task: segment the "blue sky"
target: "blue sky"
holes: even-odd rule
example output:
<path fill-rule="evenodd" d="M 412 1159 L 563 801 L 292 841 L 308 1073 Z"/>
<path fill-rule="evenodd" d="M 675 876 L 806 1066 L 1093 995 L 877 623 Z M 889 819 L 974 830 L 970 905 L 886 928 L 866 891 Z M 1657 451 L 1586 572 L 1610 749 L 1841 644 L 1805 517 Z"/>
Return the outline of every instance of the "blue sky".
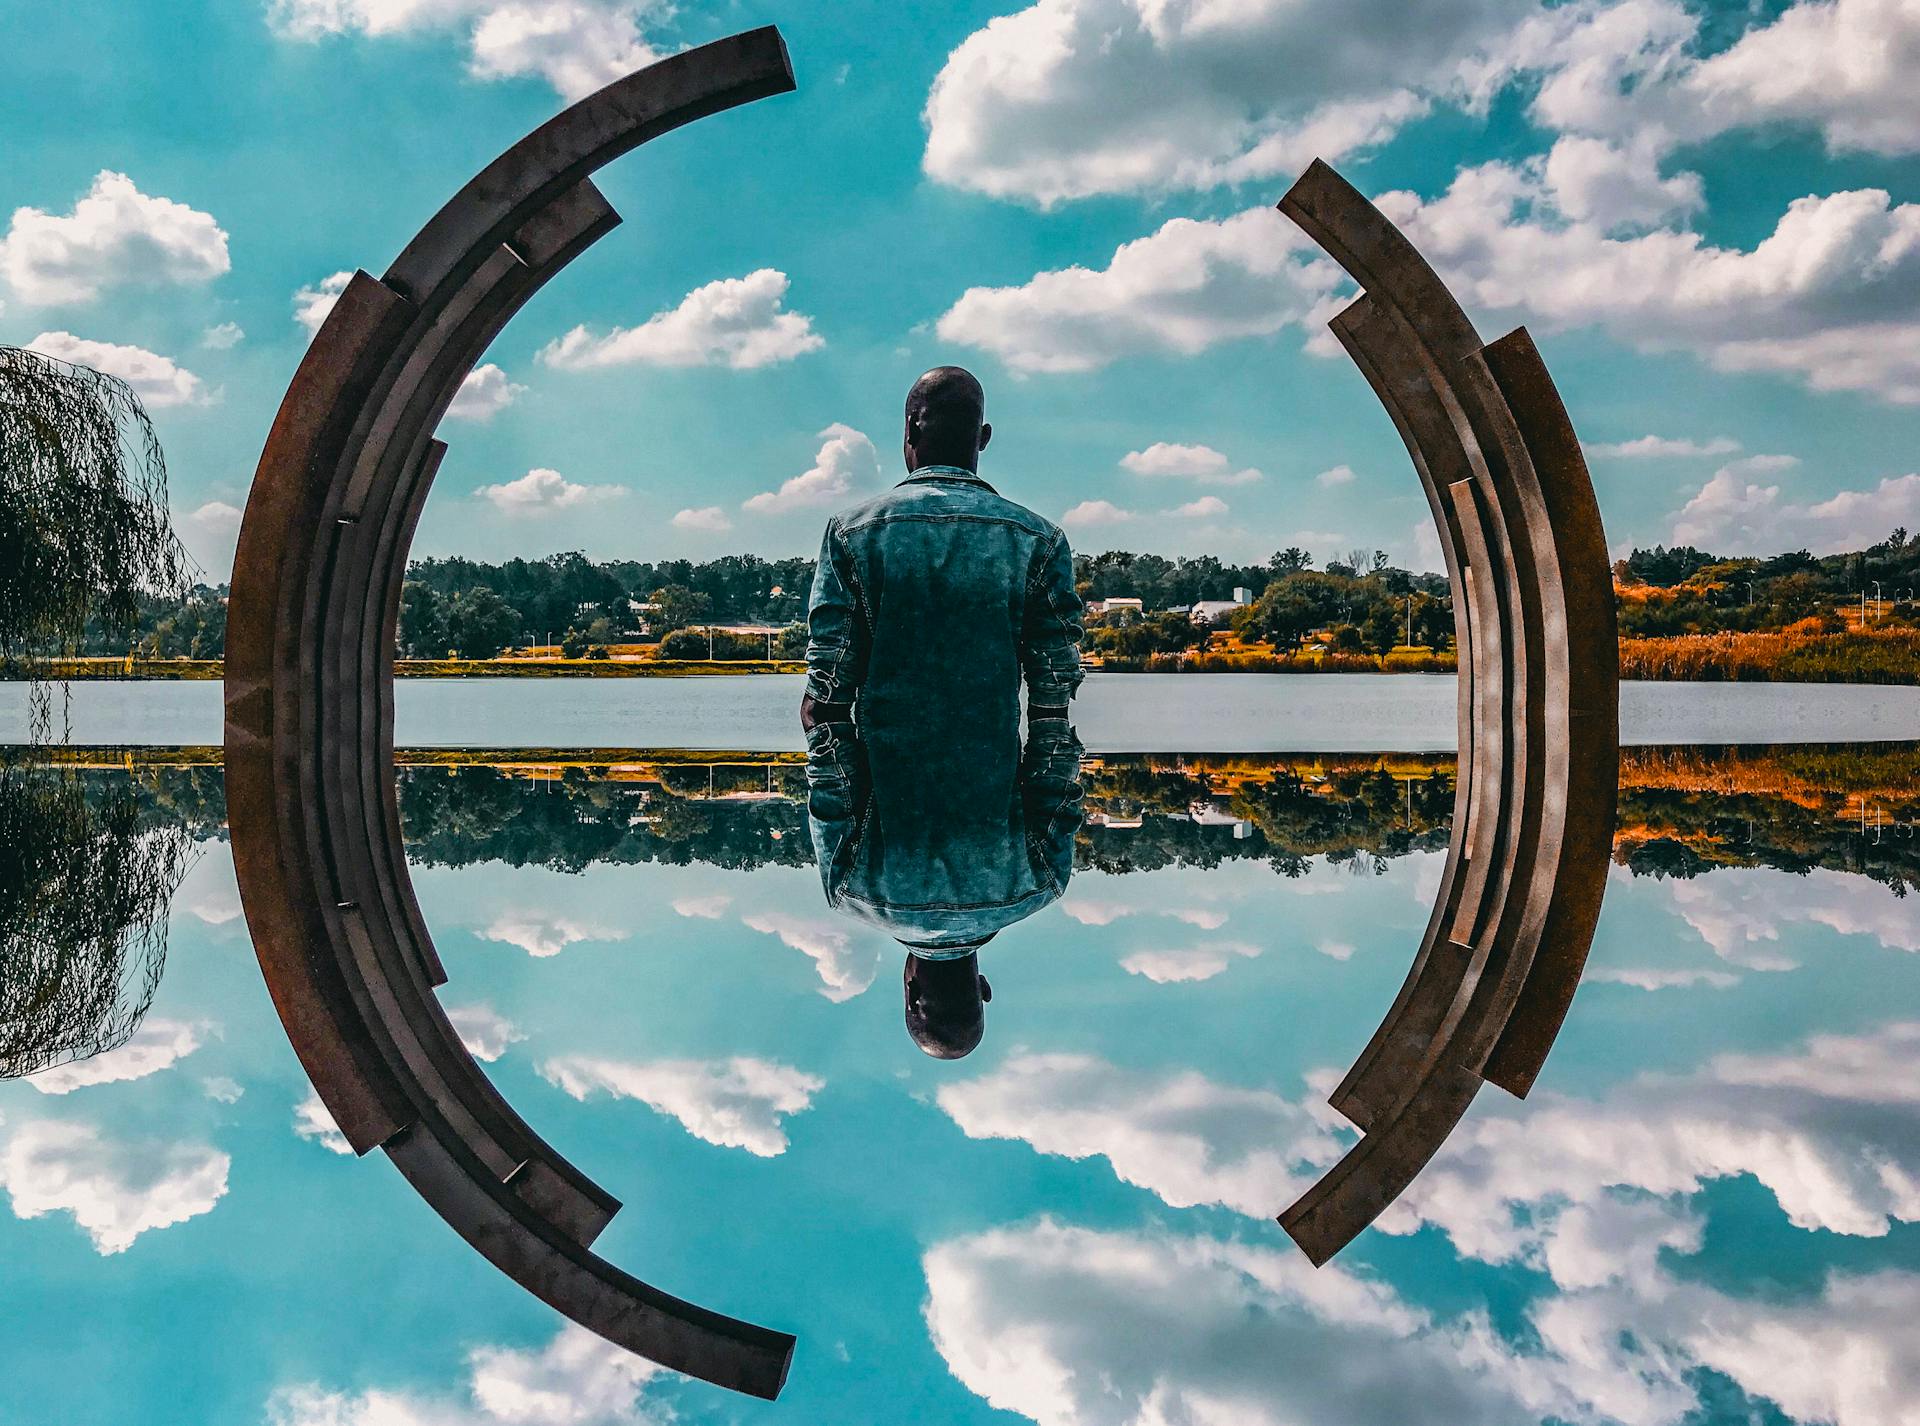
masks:
<path fill-rule="evenodd" d="M 925 366 L 964 361 L 985 379 L 998 436 L 985 470 L 1006 492 L 1067 523 L 1076 546 L 1260 557 L 1293 542 L 1324 558 L 1373 545 L 1426 568 L 1437 563 L 1418 490 L 1388 421 L 1322 328 L 1346 287 L 1270 206 L 1312 156 L 1326 156 L 1392 212 L 1453 284 L 1489 339 L 1524 319 L 1539 338 L 1585 437 L 1613 544 L 1685 541 L 1731 551 L 1850 548 L 1920 522 L 1920 113 L 1911 102 L 1920 10 L 1911 0 L 1682 5 L 1675 0 L 1433 0 L 1040 0 L 1039 4 L 647 3 L 617 0 L 73 0 L 49 8 L 8 0 L 0 77 L 0 338 L 122 371 L 147 396 L 168 448 L 181 528 L 209 573 L 221 578 L 266 426 L 338 272 L 375 271 L 476 168 L 563 103 L 651 57 L 769 21 L 787 34 L 800 90 L 671 134 L 603 172 L 600 183 L 627 221 L 519 316 L 442 432 L 452 447 L 414 548 L 495 558 L 578 547 L 602 558 L 811 553 L 824 514 L 897 478 L 899 397 Z"/>

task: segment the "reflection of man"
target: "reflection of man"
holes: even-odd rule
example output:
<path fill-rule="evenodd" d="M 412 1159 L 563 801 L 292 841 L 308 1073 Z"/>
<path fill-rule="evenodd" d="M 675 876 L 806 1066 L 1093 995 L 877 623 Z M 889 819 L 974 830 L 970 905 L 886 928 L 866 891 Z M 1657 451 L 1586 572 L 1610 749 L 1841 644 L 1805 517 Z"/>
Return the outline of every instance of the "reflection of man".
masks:
<path fill-rule="evenodd" d="M 1057 898 L 1071 868 L 1072 831 L 1078 824 L 1077 742 L 1067 721 L 1068 704 L 1080 681 L 1081 602 L 1074 589 L 1072 553 L 1059 527 L 998 493 L 976 473 L 991 434 L 979 381 L 962 368 L 940 366 L 921 377 L 907 395 L 903 452 L 909 475 L 894 489 L 831 518 L 825 531 L 810 600 L 807 686 L 800 713 L 809 738 L 810 812 L 829 903 L 886 928 L 910 948 L 904 975 L 908 1029 L 927 1053 L 955 1059 L 979 1043 L 990 989 L 978 970 L 977 949 L 997 931 Z M 1022 678 L 1028 693 L 1029 742 L 1021 754 L 1018 709 Z"/>
<path fill-rule="evenodd" d="M 802 707 L 803 725 L 858 717 L 864 734 L 932 718 L 980 729 L 1016 727 L 1019 684 L 1024 673 L 1031 717 L 1063 717 L 1080 677 L 1081 603 L 1074 589 L 1071 549 L 1059 527 L 999 494 L 977 474 L 979 457 L 991 438 L 980 383 L 961 367 L 940 367 L 919 378 L 906 399 L 904 451 L 909 476 L 892 490 L 831 518 L 825 531 L 810 599 L 807 688 Z"/>
<path fill-rule="evenodd" d="M 921 1049 L 938 1058 L 960 1058 L 980 1043 L 990 990 L 978 967 L 978 950 L 997 933 L 1059 899 L 1072 872 L 1075 834 L 1081 823 L 1078 740 L 1064 718 L 1033 720 L 1024 750 L 1009 739 L 927 737 L 921 732 L 867 739 L 846 722 L 818 723 L 808 733 L 809 822 L 826 898 L 838 911 L 886 930 L 909 949 L 903 979 L 908 1030 Z"/>

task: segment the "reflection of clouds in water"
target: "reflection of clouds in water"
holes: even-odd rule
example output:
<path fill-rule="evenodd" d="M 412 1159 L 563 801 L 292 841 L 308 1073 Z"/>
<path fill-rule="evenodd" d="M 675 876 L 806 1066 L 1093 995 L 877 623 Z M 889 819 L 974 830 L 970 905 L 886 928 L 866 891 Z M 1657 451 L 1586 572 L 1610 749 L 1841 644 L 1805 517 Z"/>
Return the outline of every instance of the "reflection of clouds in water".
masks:
<path fill-rule="evenodd" d="M 268 1400 L 266 1415 L 269 1426 L 642 1426 L 672 1420 L 670 1413 L 656 1413 L 640 1397 L 645 1384 L 662 1373 L 662 1369 L 570 1323 L 543 1349 L 480 1346 L 469 1353 L 467 1393 L 464 1397 L 375 1388 L 352 1393 L 328 1391 L 313 1383 L 279 1388 Z"/>
<path fill-rule="evenodd" d="M 1130 953 L 1121 960 L 1121 966 L 1130 973 L 1158 983 L 1198 982 L 1210 979 L 1224 971 L 1234 957 L 1253 958 L 1260 956 L 1261 948 L 1246 942 L 1218 941 L 1182 948 L 1144 950 Z"/>
<path fill-rule="evenodd" d="M 1443 1326 L 1381 1284 L 1331 1266 L 1316 1271 L 1291 1245 L 1271 1247 L 1152 1233 L 1103 1232 L 1045 1222 L 941 1242 L 925 1255 L 926 1317 L 934 1344 L 960 1382 L 993 1405 L 1049 1426 L 1362 1426 L 1375 1422 L 1532 1426 L 1564 1402 L 1550 1378 L 1508 1348 L 1478 1316 Z"/>
<path fill-rule="evenodd" d="M 1739 983 L 1740 977 L 1732 973 L 1707 969 L 1676 969 L 1641 967 L 1590 967 L 1584 975 L 1585 982 L 1618 984 L 1649 991 L 1700 986 L 1718 989 L 1731 988 Z"/>
<path fill-rule="evenodd" d="M 685 918 L 716 920 L 722 918 L 732 903 L 732 897 L 724 893 L 704 896 L 684 896 L 674 899 L 670 904 L 676 914 Z"/>
<path fill-rule="evenodd" d="M 509 910 L 497 916 L 477 934 L 485 940 L 517 946 L 538 959 L 556 956 L 569 945 L 590 941 L 613 941 L 625 938 L 626 932 L 618 928 L 561 914 L 519 910 Z"/>
<path fill-rule="evenodd" d="M 102 1256 L 124 1252 L 142 1233 L 174 1225 L 210 1211 L 227 1190 L 230 1156 L 210 1147 L 155 1140 L 123 1141 L 107 1137 L 93 1125 L 80 1122 L 34 1121 L 17 1125 L 0 1142 L 0 1188 L 7 1192 L 16 1218 L 31 1219 L 55 1212 L 69 1212 Z"/>
<path fill-rule="evenodd" d="M 298 1137 L 310 1140 L 336 1154 L 347 1155 L 352 1153 L 351 1145 L 339 1130 L 331 1115 L 316 1092 L 311 1091 L 294 1107 L 293 1126 Z"/>
<path fill-rule="evenodd" d="M 44 1094 L 63 1095 L 84 1087 L 137 1080 L 165 1070 L 199 1048 L 206 1025 L 149 1016 L 123 1045 L 98 1055 L 57 1066 L 28 1077 L 25 1082 Z"/>
<path fill-rule="evenodd" d="M 870 951 L 856 947 L 852 936 L 837 924 L 823 918 L 779 912 L 763 912 L 743 916 L 742 921 L 749 929 L 778 938 L 783 944 L 812 958 L 822 983 L 821 994 L 834 1003 L 843 1003 L 868 989 L 878 973 L 880 951 L 877 946 Z"/>
<path fill-rule="evenodd" d="M 641 1102 L 676 1119 L 694 1136 L 717 1146 L 742 1148 L 760 1157 L 776 1157 L 788 1147 L 783 1115 L 804 1112 L 826 1081 L 789 1066 L 749 1057 L 704 1061 L 627 1062 L 583 1056 L 561 1056 L 541 1064 L 540 1075 L 579 1101 L 598 1091 Z"/>
<path fill-rule="evenodd" d="M 1920 951 L 1920 898 L 1897 896 L 1891 888 L 1856 875 L 1819 869 L 1791 879 L 1771 870 L 1738 868 L 1721 870 L 1695 880 L 1674 882 L 1669 889 L 1677 913 L 1726 961 L 1754 970 L 1791 970 L 1800 963 L 1782 952 L 1759 950 L 1760 943 L 1778 944 L 1782 926 L 1815 923 L 1844 935 L 1867 935 L 1888 949 Z"/>
<path fill-rule="evenodd" d="M 1040 1152 L 1075 1159 L 1105 1156 L 1119 1179 L 1146 1189 L 1176 1208 L 1218 1203 L 1255 1217 L 1270 1217 L 1338 1155 L 1341 1146 L 1327 1127 L 1329 1112 L 1291 1103 L 1275 1093 L 1218 1084 L 1193 1071 L 1158 1073 L 1129 1070 L 1092 1056 L 1073 1054 L 1022 1054 L 982 1078 L 942 1087 L 937 1103 L 970 1138 L 1022 1140 Z"/>
<path fill-rule="evenodd" d="M 510 1045 L 525 1040 L 525 1035 L 510 1020 L 494 1011 L 490 1005 L 483 1003 L 446 1010 L 448 1019 L 465 1048 L 477 1059 L 486 1062 L 497 1061 Z"/>
<path fill-rule="evenodd" d="M 1532 1305 L 1525 1352 L 1489 1337 L 1476 1314 L 1445 1326 L 1402 1317 L 1404 1362 L 1379 1359 L 1379 1317 L 1334 1317 L 1290 1288 L 1288 1274 L 1312 1272 L 1292 1250 L 1090 1232 L 1045 1224 L 943 1244 L 928 1255 L 929 1323 L 954 1373 L 991 1402 L 1048 1423 L 1373 1420 L 1364 1394 L 1330 1392 L 1317 1375 L 1319 1355 L 1367 1363 L 1366 1375 L 1414 1387 L 1381 1420 L 1491 1421 L 1522 1413 L 1676 1426 L 1699 1408 L 1699 1367 L 1709 1367 L 1799 1418 L 1865 1426 L 1903 1419 L 1920 1392 L 1920 1274 L 1829 1275 L 1816 1298 L 1786 1302 L 1741 1297 L 1675 1275 L 1669 1259 L 1699 1253 L 1707 1221 L 1695 1195 L 1711 1181 L 1750 1176 L 1768 1189 L 1796 1227 L 1873 1238 L 1920 1217 L 1920 1024 L 1897 1024 L 1863 1035 L 1817 1037 L 1790 1054 L 1722 1056 L 1690 1076 L 1644 1076 L 1596 1102 L 1541 1096 L 1524 1106 L 1491 1100 L 1479 1105 L 1379 1226 L 1391 1234 L 1436 1227 L 1463 1257 L 1544 1275 L 1555 1288 Z M 1217 1203 L 1263 1219 L 1337 1149 L 1320 1107 L 1215 1085 L 1197 1075 L 1140 1076 L 1083 1056 L 1028 1056 L 980 1079 L 943 1089 L 939 1103 L 970 1136 L 1021 1139 L 1043 1153 L 1109 1157 L 1117 1176 L 1177 1205 Z M 1424 1415 L 1426 1373 L 1441 1403 Z M 1296 1361 L 1309 1344 L 1316 1358 L 1303 1375 Z M 1462 1409 L 1456 1393 L 1483 1393 Z"/>
<path fill-rule="evenodd" d="M 1217 930 L 1229 920 L 1229 914 L 1216 908 L 1194 907 L 1134 906 L 1093 897 L 1070 896 L 1061 902 L 1062 912 L 1070 919 L 1089 927 L 1104 927 L 1126 917 L 1137 915 L 1155 915 L 1169 917 L 1199 929 Z"/>

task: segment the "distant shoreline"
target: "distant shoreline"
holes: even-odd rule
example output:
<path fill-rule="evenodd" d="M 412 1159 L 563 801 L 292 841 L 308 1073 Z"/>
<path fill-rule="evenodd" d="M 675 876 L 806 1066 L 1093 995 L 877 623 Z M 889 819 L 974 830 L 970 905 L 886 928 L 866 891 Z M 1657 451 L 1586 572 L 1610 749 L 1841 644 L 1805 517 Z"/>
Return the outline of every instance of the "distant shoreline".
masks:
<path fill-rule="evenodd" d="M 1620 639 L 1620 677 L 1657 682 L 1760 682 L 1920 686 L 1920 630 L 1808 634 L 1770 632 Z M 397 660 L 394 672 L 401 678 L 618 679 L 805 674 L 801 660 L 507 659 Z M 1109 659 L 1087 668 L 1104 673 L 1264 674 L 1399 673 L 1455 673 L 1457 660 L 1452 652 L 1404 649 L 1385 654 L 1240 651 L 1153 655 L 1139 659 Z M 48 680 L 217 681 L 224 677 L 222 659 L 136 659 L 104 657 L 49 661 L 43 666 Z"/>

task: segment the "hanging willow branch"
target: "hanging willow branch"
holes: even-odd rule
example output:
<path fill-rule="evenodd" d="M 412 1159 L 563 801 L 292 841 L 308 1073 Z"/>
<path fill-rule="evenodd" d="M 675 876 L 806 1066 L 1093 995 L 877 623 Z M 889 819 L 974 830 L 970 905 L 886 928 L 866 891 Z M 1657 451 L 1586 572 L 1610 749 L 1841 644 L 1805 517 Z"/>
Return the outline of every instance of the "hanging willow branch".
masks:
<path fill-rule="evenodd" d="M 186 588 L 188 559 L 170 523 L 164 456 L 151 422 L 128 384 L 96 370 L 54 360 L 31 350 L 0 346 L 0 676 L 32 676 L 38 660 L 73 651 L 91 619 L 113 634 L 132 634 L 141 592 L 179 596 Z"/>
<path fill-rule="evenodd" d="M 89 785 L 76 770 L 29 766 L 14 758 L 0 758 L 0 1080 L 28 1075 L 115 1049 L 127 1041 L 144 1018 L 159 983 L 166 955 L 169 904 L 191 861 L 192 838 L 178 823 L 143 827 L 138 799 L 129 779 L 121 777 Z"/>

